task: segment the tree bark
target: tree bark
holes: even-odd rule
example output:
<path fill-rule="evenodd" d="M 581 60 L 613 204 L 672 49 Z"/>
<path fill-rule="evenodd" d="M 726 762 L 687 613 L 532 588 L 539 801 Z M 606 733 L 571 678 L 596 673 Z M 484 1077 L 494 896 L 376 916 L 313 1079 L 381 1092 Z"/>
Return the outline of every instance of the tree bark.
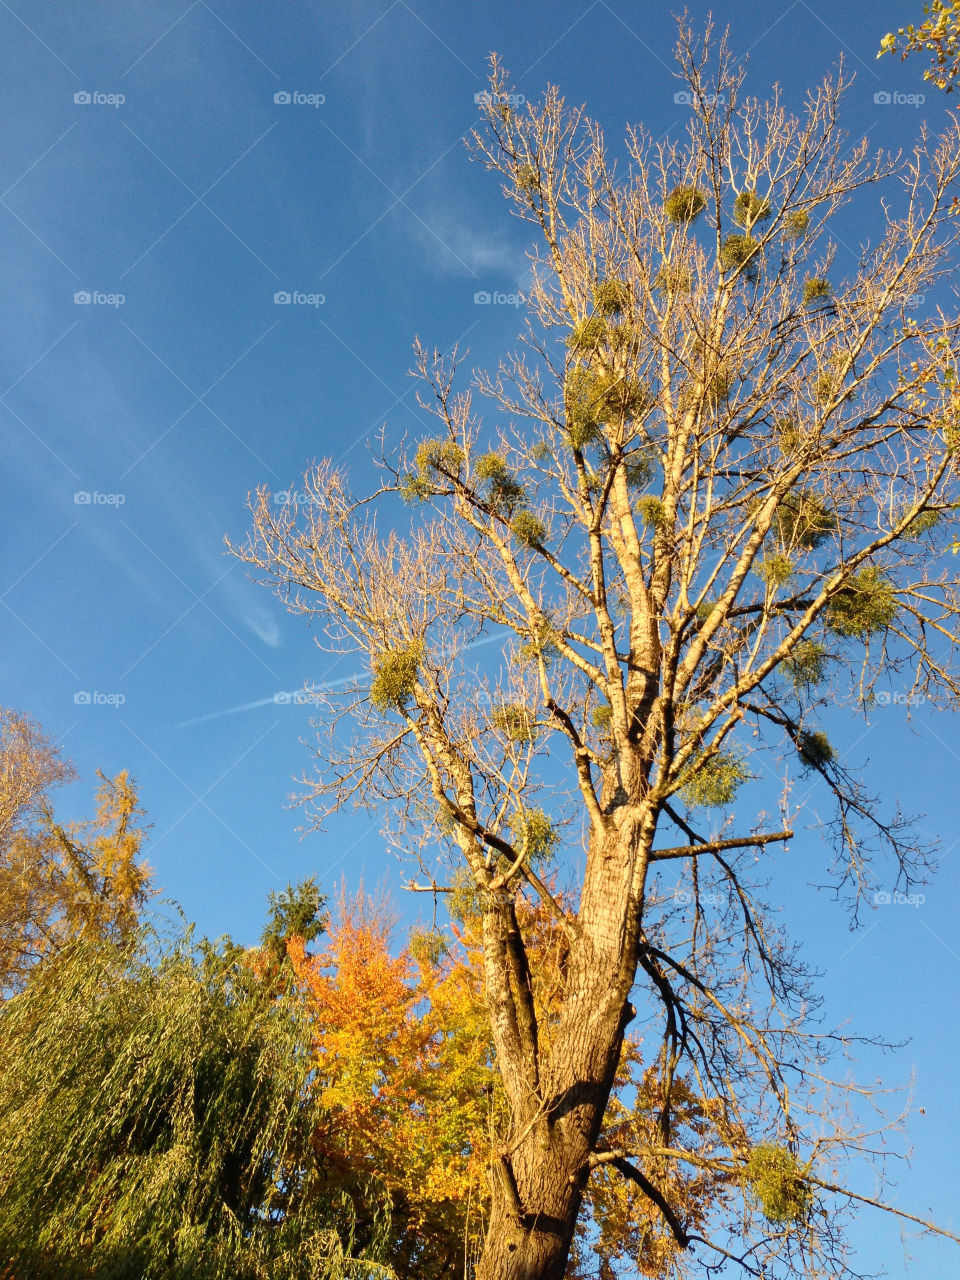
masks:
<path fill-rule="evenodd" d="M 476 1280 L 563 1280 L 594 1152 L 614 1081 L 626 1026 L 634 1012 L 628 1001 L 635 974 L 640 920 L 637 905 L 650 833 L 637 810 L 627 810 L 605 840 L 592 843 L 578 918 L 580 931 L 571 948 L 567 990 L 550 1051 L 539 1066 L 537 1091 L 504 1079 L 512 1113 L 512 1146 L 495 1153 L 492 1171 L 493 1191 L 491 1217 Z"/>

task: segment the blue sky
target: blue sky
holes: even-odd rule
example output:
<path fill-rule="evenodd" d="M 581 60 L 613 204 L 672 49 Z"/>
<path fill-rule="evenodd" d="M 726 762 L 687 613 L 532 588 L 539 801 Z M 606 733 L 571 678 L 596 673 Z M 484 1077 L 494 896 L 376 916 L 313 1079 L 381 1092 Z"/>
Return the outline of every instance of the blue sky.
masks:
<path fill-rule="evenodd" d="M 64 795 L 64 814 L 87 812 L 95 770 L 133 772 L 153 824 L 149 855 L 159 883 L 205 931 L 255 938 L 268 891 L 305 874 L 392 885 L 405 920 L 422 905 L 404 900 L 375 815 L 346 815 L 323 834 L 297 835 L 302 816 L 286 806 L 296 776 L 311 767 L 308 708 L 274 696 L 349 673 L 317 648 L 310 632 L 224 553 L 224 535 L 243 536 L 246 494 L 259 484 L 294 489 L 307 461 L 329 455 L 350 464 L 359 485 L 371 474 L 366 445 L 382 425 L 393 437 L 423 427 L 408 372 L 413 335 L 442 348 L 459 341 L 478 365 L 493 363 L 520 329 L 516 307 L 475 304 L 474 293 L 523 290 L 527 228 L 509 215 L 493 178 L 467 159 L 461 139 L 475 123 L 488 53 L 496 48 L 530 100 L 555 81 L 572 102 L 585 101 L 616 144 L 626 123 L 642 121 L 656 133 L 680 130 L 686 109 L 674 102 L 671 15 L 658 5 L 557 0 L 549 4 L 448 5 L 435 0 L 352 0 L 348 5 L 105 1 L 94 6 L 0 0 L 0 241 L 6 270 L 0 287 L 3 520 L 0 701 L 33 713 L 79 765 L 84 781 Z M 812 831 L 776 860 L 772 894 L 822 976 L 828 1015 L 911 1044 L 864 1069 L 894 1085 L 916 1073 L 915 1166 L 900 1177 L 903 1207 L 950 1216 L 958 1135 L 951 1064 L 960 1049 L 956 1020 L 960 959 L 954 909 L 959 879 L 953 846 L 960 739 L 949 716 L 890 705 L 865 722 L 838 716 L 830 731 L 853 763 L 869 762 L 876 791 L 923 815 L 921 829 L 944 840 L 943 870 L 921 906 L 880 908 L 852 935 L 840 908 L 807 886 L 822 877 L 823 854 Z M 761 95 L 777 80 L 791 106 L 843 55 L 858 77 L 848 100 L 845 127 L 887 149 L 909 145 L 922 123 L 938 126 L 946 101 L 921 81 L 921 65 L 874 61 L 883 32 L 917 17 L 913 0 L 736 2 L 713 6 L 750 66 L 749 89 Z M 909 1239 L 874 1216 L 857 1233 L 865 1268 L 885 1262 L 892 1275 L 960 1275 L 957 1250 Z M 926 93 L 918 107 L 874 102 L 876 92 Z"/>

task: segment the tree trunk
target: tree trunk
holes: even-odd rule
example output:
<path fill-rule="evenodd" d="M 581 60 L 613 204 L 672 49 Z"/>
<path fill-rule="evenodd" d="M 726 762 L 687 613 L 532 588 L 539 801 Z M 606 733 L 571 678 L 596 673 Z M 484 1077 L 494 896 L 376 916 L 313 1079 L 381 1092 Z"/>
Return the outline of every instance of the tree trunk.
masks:
<path fill-rule="evenodd" d="M 635 974 L 639 928 L 637 885 L 641 885 L 654 825 L 649 814 L 636 810 L 622 815 L 619 826 L 591 848 L 578 917 L 581 933 L 571 947 L 567 990 L 549 1054 L 539 1064 L 536 1089 L 518 1089 L 518 1080 L 504 1080 L 512 1112 L 513 1147 L 494 1154 L 492 1212 L 476 1280 L 563 1280 L 590 1169 L 589 1159 L 594 1150 L 613 1085 L 626 1026 L 634 1012 L 628 1001 Z M 499 1055 L 502 1071 L 508 1055 Z"/>

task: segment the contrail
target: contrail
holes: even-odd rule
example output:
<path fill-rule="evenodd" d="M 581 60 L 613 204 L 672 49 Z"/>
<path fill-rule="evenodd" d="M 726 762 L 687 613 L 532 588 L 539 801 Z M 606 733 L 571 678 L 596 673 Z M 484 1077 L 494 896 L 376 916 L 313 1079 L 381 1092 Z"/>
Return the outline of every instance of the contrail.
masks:
<path fill-rule="evenodd" d="M 285 705 L 289 703 L 304 705 L 310 701 L 309 693 L 319 693 L 335 690 L 349 684 L 367 674 L 366 672 L 355 672 L 340 679 L 313 686 L 311 690 L 281 691 L 273 695 L 233 707 L 199 716 L 174 725 L 177 730 L 242 712 L 271 705 Z M 491 635 L 477 640 L 465 647 L 464 652 L 492 643 L 506 636 L 515 634 L 511 629 L 505 628 Z"/>

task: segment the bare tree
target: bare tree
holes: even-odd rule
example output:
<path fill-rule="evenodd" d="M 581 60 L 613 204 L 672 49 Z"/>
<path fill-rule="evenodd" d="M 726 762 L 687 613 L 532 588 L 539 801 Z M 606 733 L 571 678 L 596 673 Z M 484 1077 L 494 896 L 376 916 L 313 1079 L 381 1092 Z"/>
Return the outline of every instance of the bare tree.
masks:
<path fill-rule="evenodd" d="M 329 707 L 312 797 L 322 815 L 354 802 L 384 810 L 405 848 L 419 850 L 421 888 L 475 892 L 483 905 L 485 995 L 508 1108 L 491 1156 L 493 1202 L 479 1278 L 550 1280 L 564 1275 L 579 1214 L 597 1179 L 623 1178 L 659 1217 L 662 1241 L 647 1274 L 717 1269 L 736 1257 L 751 1274 L 852 1275 L 841 1231 L 843 1212 L 864 1200 L 826 1174 L 845 1155 L 885 1156 L 884 1130 L 863 1118 L 867 1091 L 831 1085 L 829 1059 L 851 1041 L 817 1028 L 814 999 L 796 948 L 774 928 L 754 878 L 766 852 L 793 837 L 787 791 L 779 815 L 736 828 L 728 807 L 762 752 L 778 753 L 821 780 L 835 802 L 832 872 L 855 906 L 872 887 L 871 855 L 891 856 L 904 888 L 923 874 L 926 857 L 900 813 L 886 815 L 839 759 L 816 717 L 828 698 L 848 691 L 868 709 L 877 682 L 897 672 L 937 707 L 956 700 L 957 580 L 948 550 L 957 493 L 957 317 L 918 301 L 956 266 L 950 191 L 960 175 L 960 130 L 921 139 L 908 157 L 874 155 L 839 130 L 844 71 L 809 95 L 802 119 L 742 95 L 743 71 L 681 23 L 677 59 L 692 118 L 682 142 L 628 132 L 629 167 L 616 173 L 598 127 L 551 88 L 540 106 L 514 109 L 505 72 L 494 59 L 485 128 L 473 137 L 474 154 L 502 176 L 505 196 L 539 236 L 523 351 L 460 391 L 457 359 L 416 348 L 438 432 L 397 457 L 383 456 L 382 488 L 359 498 L 330 463 L 308 470 L 298 506 L 280 506 L 260 491 L 243 557 L 298 611 L 321 616 L 334 652 L 360 654 L 371 675 Z M 636 1125 L 606 1113 L 633 1000 L 661 1032 L 648 1060 L 662 1099 L 654 1124 Z M 542 900 L 566 937 L 565 990 L 551 1003 L 538 991 L 517 906 L 521 893 Z M 883 193 L 884 230 L 843 275 L 831 227 L 863 189 Z M 712 1180 L 714 1211 L 689 1217 L 679 1190 L 686 1176 Z M 558 846 L 576 873 L 575 909 L 556 891 Z M 496 426 L 481 423 L 477 399 L 493 403 Z M 442 871 L 444 841 L 461 870 Z"/>

